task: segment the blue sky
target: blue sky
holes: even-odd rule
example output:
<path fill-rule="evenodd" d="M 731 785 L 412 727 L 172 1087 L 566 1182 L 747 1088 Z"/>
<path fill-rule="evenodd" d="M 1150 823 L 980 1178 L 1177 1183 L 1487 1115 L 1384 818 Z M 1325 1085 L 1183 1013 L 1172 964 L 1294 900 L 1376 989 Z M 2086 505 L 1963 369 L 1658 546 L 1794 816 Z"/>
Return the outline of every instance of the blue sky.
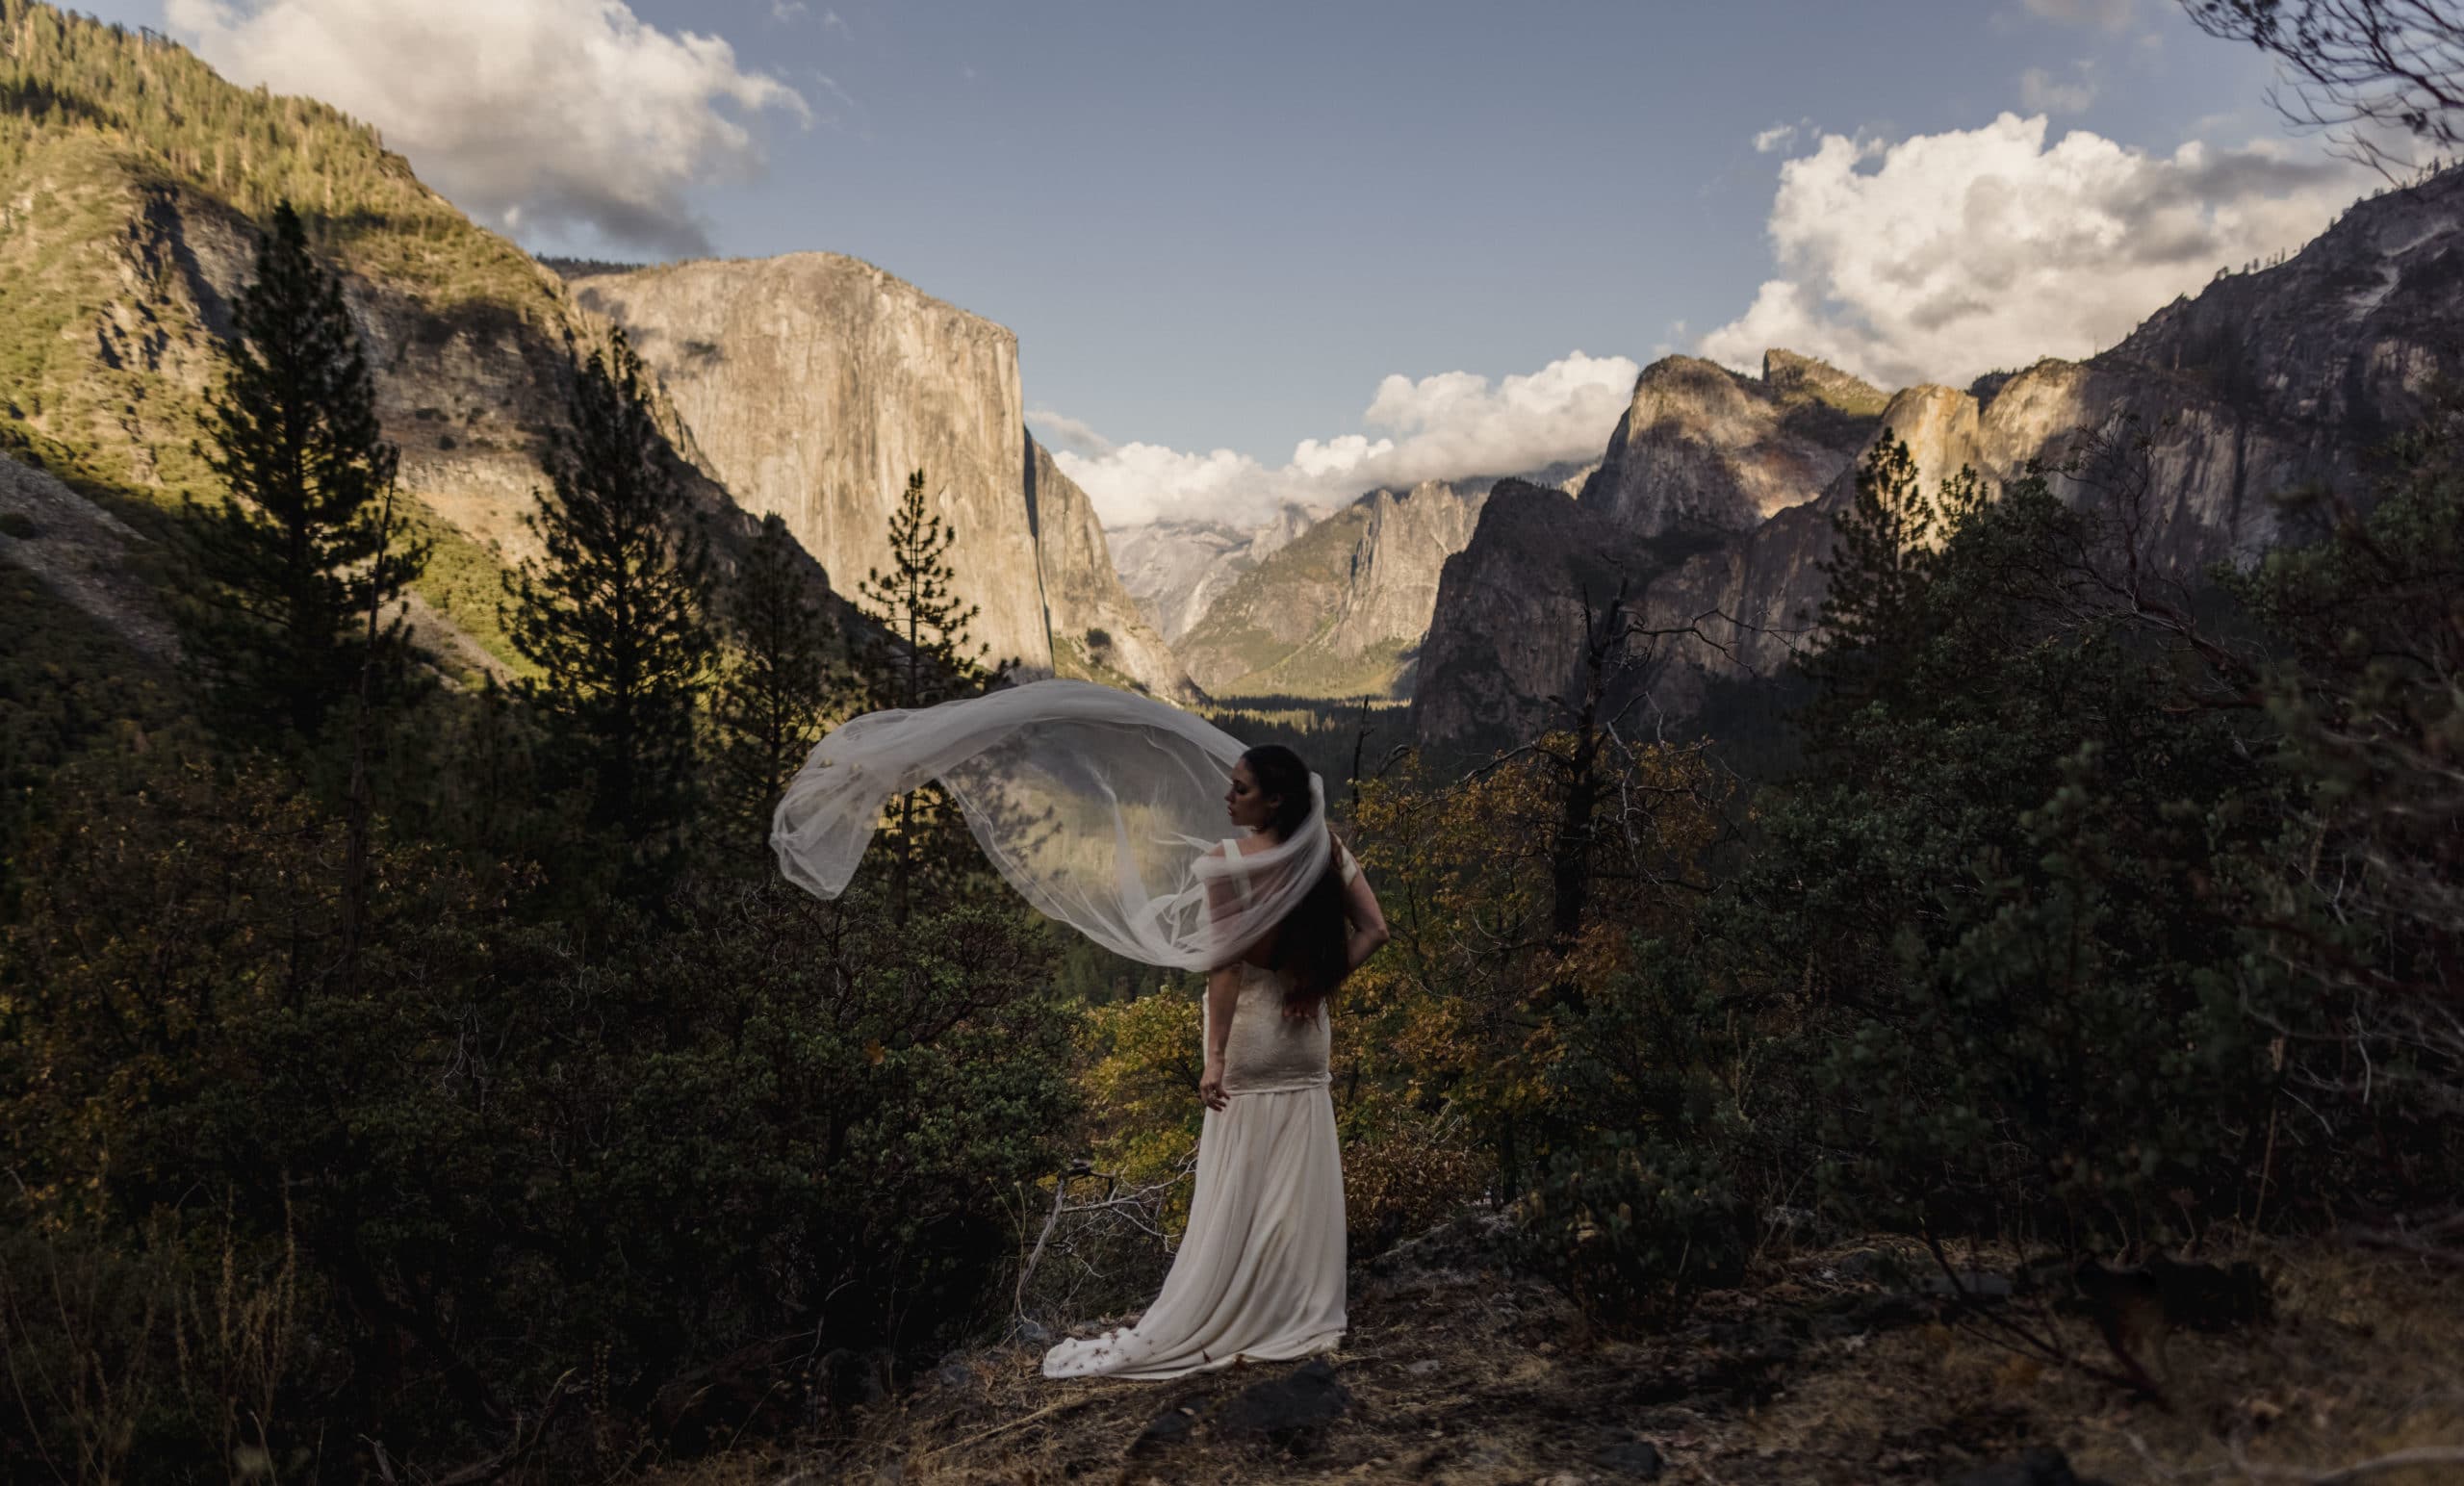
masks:
<path fill-rule="evenodd" d="M 379 123 L 432 185 L 533 248 L 635 259 L 822 248 L 856 254 L 1017 332 L 1032 420 L 1114 518 L 1195 512 L 1452 470 L 1452 464 L 1604 444 L 1633 367 L 1666 350 L 1711 350 L 1749 366 L 1755 339 L 1782 335 L 1884 380 L 1954 379 L 2040 353 L 2081 356 L 2226 260 L 2297 245 L 2361 187 L 2284 133 L 2264 100 L 2264 60 L 2195 32 L 2172 0 L 1774 0 L 1666 5 L 874 3 L 870 0 L 131 0 L 79 8 L 172 32 L 240 80 L 315 92 Z M 2169 211 L 2168 259 L 2111 273 L 2101 264 Z M 2028 264 L 2051 241 L 2060 272 L 1908 269 L 1944 256 Z"/>

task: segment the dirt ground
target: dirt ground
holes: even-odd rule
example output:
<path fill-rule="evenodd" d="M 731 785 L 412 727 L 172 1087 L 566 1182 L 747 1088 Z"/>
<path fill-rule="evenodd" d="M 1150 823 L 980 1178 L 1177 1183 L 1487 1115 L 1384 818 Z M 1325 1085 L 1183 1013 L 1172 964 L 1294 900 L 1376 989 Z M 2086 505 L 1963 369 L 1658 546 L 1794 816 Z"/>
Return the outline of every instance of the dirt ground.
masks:
<path fill-rule="evenodd" d="M 1762 1262 L 1745 1288 L 1708 1296 L 1682 1324 L 1636 1341 L 1592 1336 L 1559 1294 L 1439 1236 L 1355 1272 L 1347 1345 L 1329 1359 L 1348 1405 L 1333 1422 L 1263 1440 L 1224 1438 L 1214 1416 L 1236 1394 L 1295 1371 L 1283 1363 L 1167 1383 L 1045 1382 L 1035 1348 L 1016 1346 L 957 1356 L 903 1398 L 851 1415 L 834 1434 L 791 1450 L 738 1454 L 654 1477 L 697 1486 L 849 1480 L 910 1483 L 1383 1482 L 1572 1486 L 1652 1479 L 1674 1483 L 1944 1482 L 2040 1446 L 2064 1450 L 2083 1482 L 2368 1480 L 2381 1486 L 2464 1481 L 2464 1462 L 2333 1474 L 2399 1451 L 2464 1445 L 2464 1275 L 2413 1260 L 2323 1243 L 2243 1249 L 2270 1278 L 2272 1318 L 2224 1334 L 2176 1332 L 2147 1364 L 2166 1395 L 2161 1403 L 2026 1348 L 2005 1326 L 2023 1328 L 2081 1364 L 2116 1367 L 2091 1319 L 2024 1294 L 1976 1314 L 1945 1298 L 1939 1268 L 1913 1247 L 1856 1243 Z M 1142 1439 L 1152 1422 L 1176 1413 L 1191 1423 L 1174 1440 Z M 1962 1255 L 1958 1264 L 2008 1275 L 2012 1256 Z"/>

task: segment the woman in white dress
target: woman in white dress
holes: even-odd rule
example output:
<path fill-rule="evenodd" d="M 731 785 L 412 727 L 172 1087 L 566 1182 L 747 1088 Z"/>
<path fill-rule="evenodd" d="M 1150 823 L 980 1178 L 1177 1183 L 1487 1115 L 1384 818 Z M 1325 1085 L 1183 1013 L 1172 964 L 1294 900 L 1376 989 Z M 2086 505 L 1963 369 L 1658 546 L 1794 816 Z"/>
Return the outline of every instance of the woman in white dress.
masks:
<path fill-rule="evenodd" d="M 1161 1292 L 1135 1327 L 1055 1345 L 1042 1363 L 1046 1377 L 1169 1378 L 1247 1361 L 1287 1360 L 1332 1348 L 1346 1331 L 1346 1229 L 1339 1152 L 1329 1091 L 1329 995 L 1388 935 L 1376 899 L 1348 851 L 1328 831 L 1316 883 L 1271 932 L 1210 972 L 1205 998 L 1205 1063 L 1199 1089 L 1205 1107 L 1189 1223 Z M 1291 749 L 1270 745 L 1248 751 L 1233 768 L 1225 804 L 1231 822 L 1246 832 L 1213 848 L 1234 870 L 1211 881 L 1217 920 L 1233 921 L 1257 889 L 1241 860 L 1285 842 L 1310 818 L 1310 774 Z"/>
<path fill-rule="evenodd" d="M 1034 907 L 1128 959 L 1207 974 L 1203 1129 L 1190 1223 L 1161 1294 L 1135 1328 L 1056 1345 L 1043 1362 L 1047 1375 L 1168 1377 L 1250 1360 L 1292 1358 L 1334 1346 L 1346 1327 L 1345 1230 L 1340 1165 L 1328 1087 L 1328 996 L 1387 935 L 1374 895 L 1326 823 L 1322 782 L 1287 748 L 1247 749 L 1204 719 L 1153 699 L 1083 682 L 1047 679 L 922 709 L 868 712 L 829 731 L 790 783 L 775 814 L 771 842 L 787 878 L 825 899 L 847 888 L 889 801 L 933 780 L 957 803 L 990 865 Z M 1237 836 L 1215 836 L 1218 791 Z"/>

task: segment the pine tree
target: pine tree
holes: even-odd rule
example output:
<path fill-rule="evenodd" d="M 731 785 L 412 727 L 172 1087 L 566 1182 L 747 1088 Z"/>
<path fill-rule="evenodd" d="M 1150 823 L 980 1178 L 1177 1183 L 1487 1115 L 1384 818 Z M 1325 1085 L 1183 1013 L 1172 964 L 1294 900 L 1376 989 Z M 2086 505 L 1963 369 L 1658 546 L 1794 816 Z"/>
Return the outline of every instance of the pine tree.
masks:
<path fill-rule="evenodd" d="M 333 706 L 359 690 L 363 668 L 402 653 L 402 620 L 371 626 L 367 618 L 397 599 L 424 567 L 428 551 L 390 532 L 386 503 L 398 457 L 375 417 L 373 387 L 338 280 L 312 256 L 299 217 L 284 202 L 259 244 L 253 280 L 234 304 L 235 338 L 219 346 L 226 376 L 209 401 L 198 452 L 226 488 L 217 508 L 189 500 L 196 568 L 204 579 L 199 602 L 187 607 L 188 649 L 216 703 L 235 730 L 316 736 Z"/>
<path fill-rule="evenodd" d="M 948 558 L 958 537 L 927 506 L 924 471 L 912 472 L 901 503 L 889 522 L 892 570 L 872 569 L 860 586 L 860 611 L 879 628 L 860 649 L 853 689 L 860 710 L 913 709 L 982 692 L 990 678 L 984 663 L 989 647 L 970 644 L 968 628 L 980 611 L 977 605 L 961 603 L 955 594 L 955 570 Z M 954 811 L 940 792 L 929 786 L 899 798 L 881 835 L 892 862 L 892 909 L 902 922 L 909 914 L 918 881 L 934 882 L 955 872 L 965 854 Z"/>
<path fill-rule="evenodd" d="M 835 628 L 807 583 L 802 551 L 778 515 L 768 514 L 737 575 L 728 608 L 738 649 L 717 689 L 713 708 L 722 768 L 731 785 L 732 809 L 756 842 L 766 842 L 771 815 L 788 781 L 817 740 L 837 681 L 830 659 Z"/>
<path fill-rule="evenodd" d="M 969 646 L 968 628 L 981 612 L 978 605 L 961 603 L 955 594 L 955 569 L 948 560 L 958 535 L 927 507 L 924 471 L 912 472 L 900 505 L 889 521 L 892 571 L 870 570 L 859 588 L 864 613 L 884 630 L 866 646 L 866 663 L 860 678 L 865 709 L 916 708 L 980 691 L 987 678 L 988 646 Z"/>
<path fill-rule="evenodd" d="M 1886 692 L 1905 653 L 1921 642 L 1921 608 L 1944 541 L 1984 503 L 1986 486 L 1967 467 L 1943 479 L 1936 493 L 1925 492 L 1909 447 L 1885 428 L 1858 473 L 1853 505 L 1833 518 L 1839 542 L 1833 554 L 1818 564 L 1828 582 L 1820 613 L 1821 636 L 1806 663 L 1806 671 L 1824 687 L 1810 717 L 1818 733 L 1833 720 Z"/>
<path fill-rule="evenodd" d="M 570 428 L 557 439 L 547 462 L 553 485 L 527 521 L 544 552 L 508 577 L 508 637 L 542 673 L 526 683 L 526 696 L 545 715 L 554 765 L 588 790 L 588 821 L 625 843 L 627 887 L 647 893 L 660 884 L 697 800 L 695 718 L 715 652 L 705 611 L 706 547 L 693 527 L 675 462 L 648 403 L 641 363 L 619 332 L 608 349 L 576 365 L 569 406 Z"/>

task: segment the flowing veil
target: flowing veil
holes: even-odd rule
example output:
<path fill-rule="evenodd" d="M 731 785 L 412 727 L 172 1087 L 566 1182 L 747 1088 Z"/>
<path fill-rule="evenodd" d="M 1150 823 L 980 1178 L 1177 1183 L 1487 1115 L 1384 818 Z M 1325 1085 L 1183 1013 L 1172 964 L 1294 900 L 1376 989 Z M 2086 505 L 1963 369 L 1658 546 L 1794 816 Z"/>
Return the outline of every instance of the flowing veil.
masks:
<path fill-rule="evenodd" d="M 1282 921 L 1330 861 L 1322 781 L 1312 773 L 1309 821 L 1287 841 L 1227 853 L 1223 791 L 1245 746 L 1201 718 L 1156 700 L 1091 683 L 1055 679 L 1031 682 L 918 710 L 886 710 L 857 716 L 825 735 L 784 792 L 769 837 L 785 877 L 824 899 L 842 893 L 891 799 L 935 779 L 947 790 L 992 864 L 1033 906 L 1126 958 L 1160 966 L 1204 970 L 1229 962 Z"/>

